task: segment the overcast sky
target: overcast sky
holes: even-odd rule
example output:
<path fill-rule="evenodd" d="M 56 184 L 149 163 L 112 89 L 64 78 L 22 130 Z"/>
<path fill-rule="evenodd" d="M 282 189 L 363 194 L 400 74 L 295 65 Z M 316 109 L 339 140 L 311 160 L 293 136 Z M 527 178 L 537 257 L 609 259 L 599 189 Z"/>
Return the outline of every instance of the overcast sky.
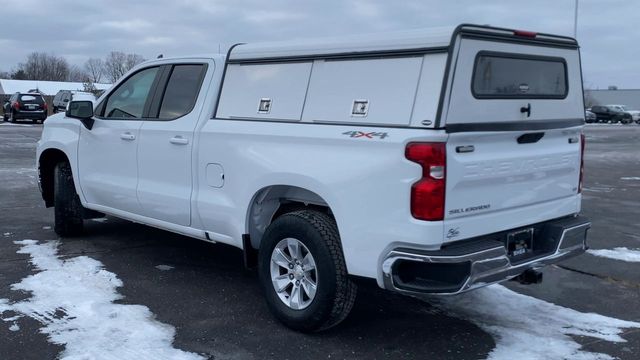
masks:
<path fill-rule="evenodd" d="M 217 52 L 220 44 L 223 49 L 232 43 L 339 35 L 455 25 L 466 22 L 569 35 L 573 36 L 574 0 L 465 0 L 461 1 L 421 0 L 324 0 L 320 1 L 304 0 L 69 0 L 1 0 L 4 32 L 0 33 L 0 70 L 9 71 L 32 51 L 43 51 L 66 57 L 70 63 L 82 65 L 88 57 L 102 57 L 112 50 L 138 53 L 151 59 L 162 53 L 166 55 L 197 54 Z M 606 88 L 609 84 L 623 88 L 640 88 L 640 0 L 580 0 L 577 38 L 581 45 L 584 76 L 588 87 Z"/>

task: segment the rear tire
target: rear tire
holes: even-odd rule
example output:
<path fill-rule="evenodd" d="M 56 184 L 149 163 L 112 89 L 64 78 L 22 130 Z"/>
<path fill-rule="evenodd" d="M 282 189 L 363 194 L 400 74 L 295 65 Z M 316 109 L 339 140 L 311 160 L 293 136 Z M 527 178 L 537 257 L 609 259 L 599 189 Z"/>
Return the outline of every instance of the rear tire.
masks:
<path fill-rule="evenodd" d="M 15 115 L 13 111 L 10 112 L 9 121 L 10 123 L 14 123 L 16 122 L 15 117 Z"/>
<path fill-rule="evenodd" d="M 76 236 L 82 233 L 83 227 L 83 208 L 75 188 L 71 168 L 68 162 L 63 162 L 57 164 L 54 170 L 54 218 L 55 216 L 54 230 L 59 236 L 68 237 Z"/>
<path fill-rule="evenodd" d="M 258 270 L 261 285 L 269 308 L 276 318 L 290 328 L 304 332 L 313 332 L 328 329 L 338 324 L 346 318 L 354 303 L 357 291 L 356 285 L 352 282 L 348 275 L 336 223 L 332 218 L 322 212 L 309 210 L 301 210 L 288 213 L 279 217 L 267 228 L 260 245 Z M 296 257 L 288 246 L 285 249 L 284 266 L 274 260 L 277 253 L 276 248 L 282 245 L 282 241 L 297 241 L 300 245 L 300 256 Z M 306 250 L 306 255 L 311 255 L 312 266 L 304 267 L 305 261 L 297 263 L 295 259 L 301 257 Z M 274 273 L 274 267 L 283 276 L 282 280 L 286 287 L 278 292 L 276 288 L 282 284 L 276 282 L 278 273 Z M 304 291 L 300 296 L 301 302 L 291 300 L 295 294 L 299 294 Z M 315 282 L 313 294 L 307 289 Z M 316 275 L 313 279 L 306 277 L 311 273 Z M 285 296 L 290 291 L 288 304 Z M 298 293 L 294 293 L 295 286 L 298 286 Z M 300 303 L 307 303 L 302 306 L 296 306 Z M 314 280 L 310 284 L 309 279 Z"/>

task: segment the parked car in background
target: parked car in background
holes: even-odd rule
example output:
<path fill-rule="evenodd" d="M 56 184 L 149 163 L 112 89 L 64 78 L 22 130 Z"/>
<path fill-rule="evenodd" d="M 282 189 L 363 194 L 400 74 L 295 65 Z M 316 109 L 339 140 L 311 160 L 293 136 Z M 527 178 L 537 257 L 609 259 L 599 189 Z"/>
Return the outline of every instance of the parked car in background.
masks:
<path fill-rule="evenodd" d="M 632 115 L 624 111 L 613 105 L 606 105 L 604 106 L 598 105 L 591 107 L 591 112 L 595 113 L 597 118 L 597 122 L 611 122 L 615 123 L 619 122 L 625 124 L 633 122 Z"/>
<path fill-rule="evenodd" d="M 586 123 L 593 123 L 597 122 L 597 115 L 588 109 L 586 110 L 585 111 L 585 119 Z"/>
<path fill-rule="evenodd" d="M 95 101 L 95 97 L 92 93 L 88 92 L 77 91 L 69 90 L 60 90 L 55 96 L 53 100 L 53 105 L 52 110 L 54 114 L 60 111 L 65 111 L 69 102 L 76 99 L 77 96 L 81 96 L 83 100 L 89 100 L 93 102 Z"/>
<path fill-rule="evenodd" d="M 26 120 L 30 120 L 34 123 L 39 122 L 43 122 L 46 120 L 48 111 L 46 102 L 42 95 L 37 93 L 14 93 L 3 105 L 4 114 L 3 115 L 3 120 L 13 122 L 24 119 Z"/>
<path fill-rule="evenodd" d="M 628 107 L 629 106 L 623 105 L 606 105 L 610 107 L 614 107 L 619 110 L 628 113 L 632 116 L 632 120 L 637 123 L 640 124 L 640 111 L 638 110 L 633 110 Z"/>

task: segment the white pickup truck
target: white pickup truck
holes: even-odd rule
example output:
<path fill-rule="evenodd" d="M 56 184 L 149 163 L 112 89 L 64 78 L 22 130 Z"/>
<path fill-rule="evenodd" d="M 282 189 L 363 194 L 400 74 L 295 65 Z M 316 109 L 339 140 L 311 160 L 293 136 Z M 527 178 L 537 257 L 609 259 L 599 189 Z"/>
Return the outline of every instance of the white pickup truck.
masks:
<path fill-rule="evenodd" d="M 278 320 L 299 331 L 316 331 L 334 326 L 347 316 L 357 295 L 353 276 L 375 279 L 381 288 L 407 294 L 456 294 L 489 284 L 516 278 L 525 283 L 540 282 L 538 268 L 584 252 L 589 221 L 579 215 L 581 198 L 584 109 L 579 47 L 573 38 L 475 25 L 461 25 L 454 29 L 295 42 L 235 45 L 224 55 L 156 59 L 141 64 L 123 77 L 95 103 L 73 100 L 65 114 L 56 115 L 46 122 L 37 151 L 40 186 L 46 206 L 55 208 L 55 232 L 64 237 L 81 233 L 84 219 L 107 214 L 206 241 L 226 243 L 243 249 L 247 265 L 256 265 L 268 304 Z"/>

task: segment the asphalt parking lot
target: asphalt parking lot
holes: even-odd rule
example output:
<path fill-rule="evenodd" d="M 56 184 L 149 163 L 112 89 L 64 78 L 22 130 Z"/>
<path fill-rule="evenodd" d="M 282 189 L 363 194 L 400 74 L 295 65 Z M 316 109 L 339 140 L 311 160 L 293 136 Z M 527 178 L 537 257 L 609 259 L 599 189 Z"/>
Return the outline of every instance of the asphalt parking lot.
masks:
<path fill-rule="evenodd" d="M 313 335 L 298 334 L 283 327 L 270 315 L 259 291 L 256 273 L 243 270 L 241 250 L 224 245 L 210 244 L 110 217 L 100 221 L 89 221 L 84 237 L 58 240 L 52 229 L 53 211 L 45 208 L 38 192 L 34 156 L 42 125 L 0 123 L 0 320 L 0 359 L 51 359 L 83 353 L 83 358 L 136 359 L 184 358 L 223 359 L 485 359 L 640 359 L 640 262 L 635 257 L 640 247 L 640 126 L 592 125 L 586 128 L 587 143 L 583 213 L 592 219 L 589 241 L 593 250 L 622 248 L 612 252 L 592 252 L 547 269 L 543 284 L 526 286 L 511 282 L 501 286 L 492 286 L 453 298 L 414 299 L 389 293 L 362 281 L 353 312 L 343 324 L 330 331 Z"/>

